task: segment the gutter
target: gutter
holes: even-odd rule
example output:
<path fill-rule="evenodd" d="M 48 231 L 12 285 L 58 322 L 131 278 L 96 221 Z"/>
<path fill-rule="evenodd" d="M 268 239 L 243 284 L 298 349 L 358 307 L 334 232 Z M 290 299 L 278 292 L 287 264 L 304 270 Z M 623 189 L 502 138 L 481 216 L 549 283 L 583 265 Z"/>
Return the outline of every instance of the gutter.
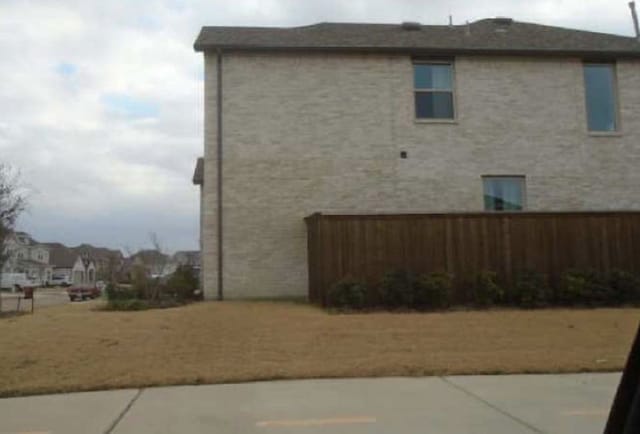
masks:
<path fill-rule="evenodd" d="M 194 46 L 195 51 L 202 52 L 221 50 L 240 52 L 270 52 L 281 53 L 285 52 L 298 53 L 330 53 L 353 54 L 384 54 L 407 55 L 441 55 L 454 56 L 458 55 L 475 56 L 502 56 L 525 57 L 568 57 L 610 59 L 635 59 L 640 58 L 640 50 L 618 50 L 608 51 L 588 49 L 581 50 L 561 49 L 511 49 L 426 47 L 360 46 L 281 46 L 249 44 L 243 45 L 221 45 L 196 42 Z"/>
<path fill-rule="evenodd" d="M 222 96 L 223 88 L 222 84 L 223 76 L 222 64 L 223 56 L 223 50 L 218 48 L 217 53 L 217 150 L 217 233 L 218 283 L 218 301 L 224 300 L 223 281 L 223 187 L 223 178 L 222 174 L 223 168 L 223 110 L 222 104 L 223 100 Z"/>

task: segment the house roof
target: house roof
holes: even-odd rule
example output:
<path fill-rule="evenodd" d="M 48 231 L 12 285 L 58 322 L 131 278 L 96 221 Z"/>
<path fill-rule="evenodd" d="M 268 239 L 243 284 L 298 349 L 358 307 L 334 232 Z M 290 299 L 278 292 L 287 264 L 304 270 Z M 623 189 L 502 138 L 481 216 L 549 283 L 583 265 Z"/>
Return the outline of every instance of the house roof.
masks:
<path fill-rule="evenodd" d="M 135 262 L 137 260 L 145 264 L 163 261 L 167 261 L 170 259 L 169 256 L 157 250 L 147 249 L 149 250 L 141 250 L 134 254 L 130 256 L 130 259 Z"/>
<path fill-rule="evenodd" d="M 203 27 L 194 45 L 196 52 L 219 49 L 246 50 L 356 51 L 423 53 L 436 54 L 495 54 L 518 55 L 568 55 L 591 56 L 598 58 L 621 57 L 640 57 L 640 43 L 636 38 L 623 36 L 513 21 L 504 17 L 476 21 L 467 25 L 420 25 L 378 24 L 323 23 L 308 26 L 287 28 L 265 27 Z"/>
<path fill-rule="evenodd" d="M 197 159 L 193 177 L 192 182 L 196 185 L 203 185 L 204 179 L 204 159 L 201 157 Z"/>
<path fill-rule="evenodd" d="M 16 231 L 14 232 L 13 233 L 14 239 L 20 244 L 27 246 L 35 246 L 48 247 L 44 244 L 39 243 L 31 237 L 28 233 L 20 231 Z"/>
<path fill-rule="evenodd" d="M 201 258 L 200 251 L 177 251 L 173 256 L 172 260 L 177 264 L 186 265 L 196 265 L 200 264 Z"/>
<path fill-rule="evenodd" d="M 72 268 L 76 260 L 77 260 L 78 254 L 71 249 L 57 243 L 49 243 L 50 250 L 49 259 L 49 263 L 56 268 Z"/>
<path fill-rule="evenodd" d="M 117 261 L 121 261 L 123 257 L 122 252 L 118 250 L 114 250 L 102 247 L 96 247 L 89 244 L 82 244 L 76 247 L 71 247 L 70 250 L 74 251 L 78 255 L 83 256 L 87 256 L 95 260 L 106 261 L 114 257 Z"/>

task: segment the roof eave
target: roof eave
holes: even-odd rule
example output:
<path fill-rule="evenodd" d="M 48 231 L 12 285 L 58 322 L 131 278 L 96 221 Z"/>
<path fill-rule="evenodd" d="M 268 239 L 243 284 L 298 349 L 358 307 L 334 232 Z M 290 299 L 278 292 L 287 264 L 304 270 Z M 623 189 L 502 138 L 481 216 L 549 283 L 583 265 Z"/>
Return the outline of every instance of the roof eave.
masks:
<path fill-rule="evenodd" d="M 202 186 L 204 182 L 204 159 L 201 157 L 196 160 L 196 164 L 192 180 L 193 184 Z"/>
<path fill-rule="evenodd" d="M 278 46 L 256 45 L 226 45 L 195 42 L 194 47 L 195 51 L 204 53 L 221 50 L 226 51 L 249 52 L 253 51 L 264 52 L 325 52 L 348 53 L 380 53 L 404 55 L 447 55 L 522 56 L 545 57 L 574 57 L 608 59 L 634 58 L 640 58 L 640 45 L 638 51 L 612 51 L 590 50 L 552 50 L 518 49 L 454 48 L 430 47 L 350 47 L 328 46 L 321 47 L 315 46 Z"/>

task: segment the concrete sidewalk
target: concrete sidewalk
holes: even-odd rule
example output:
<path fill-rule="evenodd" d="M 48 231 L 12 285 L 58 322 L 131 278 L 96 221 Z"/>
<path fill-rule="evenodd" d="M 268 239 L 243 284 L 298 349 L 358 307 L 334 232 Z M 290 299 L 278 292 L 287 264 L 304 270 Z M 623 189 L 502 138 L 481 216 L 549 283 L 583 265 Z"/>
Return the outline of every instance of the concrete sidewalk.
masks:
<path fill-rule="evenodd" d="M 475 434 L 564 433 L 598 434 L 602 432 L 619 379 L 620 374 L 577 374 L 573 375 L 541 375 L 319 380 L 283 381 L 226 385 L 174 387 L 43 396 L 0 400 L 0 434 L 33 433 L 80 434 L 103 433 L 126 434 L 172 433 L 319 433 L 336 432 L 349 434 L 370 433 L 471 433 Z"/>

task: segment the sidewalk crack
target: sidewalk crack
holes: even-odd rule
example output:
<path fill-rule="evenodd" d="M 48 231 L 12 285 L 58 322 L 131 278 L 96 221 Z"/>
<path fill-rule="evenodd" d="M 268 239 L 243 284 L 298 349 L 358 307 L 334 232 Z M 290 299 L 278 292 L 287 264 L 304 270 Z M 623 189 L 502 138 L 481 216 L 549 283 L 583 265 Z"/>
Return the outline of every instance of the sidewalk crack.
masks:
<path fill-rule="evenodd" d="M 120 422 L 125 416 L 144 391 L 144 389 L 142 388 L 137 391 L 137 392 L 132 398 L 121 412 L 105 431 L 104 434 L 111 434 Z"/>
<path fill-rule="evenodd" d="M 476 394 L 455 383 L 451 381 L 445 377 L 438 377 L 448 385 L 473 398 L 479 401 L 490 408 L 498 412 L 504 416 L 519 424 L 532 431 L 539 434 L 547 434 L 541 430 L 527 422 L 511 414 L 500 408 Z"/>

